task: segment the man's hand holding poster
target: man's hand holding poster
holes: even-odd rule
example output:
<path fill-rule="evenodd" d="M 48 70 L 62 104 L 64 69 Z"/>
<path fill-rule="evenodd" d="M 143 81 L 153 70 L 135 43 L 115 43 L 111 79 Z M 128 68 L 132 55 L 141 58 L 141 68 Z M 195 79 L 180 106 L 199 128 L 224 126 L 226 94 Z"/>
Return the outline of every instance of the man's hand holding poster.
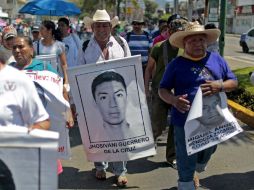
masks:
<path fill-rule="evenodd" d="M 93 161 L 124 161 L 136 159 L 149 156 L 155 154 L 155 150 L 148 109 L 146 102 L 144 91 L 143 78 L 140 55 L 132 57 L 107 61 L 102 63 L 90 64 L 68 69 L 68 74 L 74 100 L 78 114 L 78 121 L 82 139 L 88 160 Z"/>
<path fill-rule="evenodd" d="M 218 93 L 211 96 L 202 96 L 202 92 L 200 88 L 199 88 L 193 102 L 185 124 L 185 137 L 187 152 L 189 156 L 195 153 L 208 148 L 212 146 L 220 143 L 234 136 L 242 131 L 242 129 L 239 125 L 235 117 L 231 113 L 228 109 L 227 104 L 227 98 L 225 93 L 223 92 Z"/>

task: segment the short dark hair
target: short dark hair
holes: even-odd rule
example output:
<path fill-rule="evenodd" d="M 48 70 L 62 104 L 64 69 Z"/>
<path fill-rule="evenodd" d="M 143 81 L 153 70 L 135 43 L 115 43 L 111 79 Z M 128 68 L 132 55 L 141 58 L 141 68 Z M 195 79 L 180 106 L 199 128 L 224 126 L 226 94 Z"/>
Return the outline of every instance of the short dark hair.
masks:
<path fill-rule="evenodd" d="M 209 23 L 205 25 L 204 28 L 207 29 L 216 29 L 217 28 L 215 24 L 213 23 Z"/>
<path fill-rule="evenodd" d="M 163 19 L 159 19 L 159 21 L 158 25 L 161 26 L 162 24 L 167 23 L 167 20 Z"/>
<path fill-rule="evenodd" d="M 64 22 L 68 27 L 70 23 L 68 19 L 64 17 L 61 18 L 57 21 L 60 22 Z"/>
<path fill-rule="evenodd" d="M 18 39 L 19 38 L 24 40 L 29 46 L 29 47 L 33 48 L 33 43 L 32 39 L 28 36 L 17 36 L 16 39 Z"/>
<path fill-rule="evenodd" d="M 49 20 L 45 20 L 41 23 L 45 28 L 46 26 L 47 30 L 51 30 L 52 32 L 52 34 L 55 40 L 62 41 L 62 34 L 60 30 L 58 29 L 56 29 L 56 27 L 55 23 Z"/>
<path fill-rule="evenodd" d="M 108 71 L 101 73 L 101 74 L 94 78 L 93 82 L 92 83 L 92 87 L 91 85 L 92 93 L 95 100 L 95 91 L 97 86 L 105 82 L 109 82 L 114 81 L 120 82 L 123 86 L 126 92 L 126 84 L 124 79 L 120 74 L 113 71 Z"/>

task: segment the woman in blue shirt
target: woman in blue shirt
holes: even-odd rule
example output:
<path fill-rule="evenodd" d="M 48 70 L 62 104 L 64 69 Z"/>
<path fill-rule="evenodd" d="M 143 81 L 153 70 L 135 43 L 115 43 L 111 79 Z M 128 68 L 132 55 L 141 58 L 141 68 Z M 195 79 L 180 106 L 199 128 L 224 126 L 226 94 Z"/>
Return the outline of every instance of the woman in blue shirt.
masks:
<path fill-rule="evenodd" d="M 207 45 L 211 44 L 216 41 L 220 34 L 219 29 L 209 29 L 205 30 L 204 27 L 197 22 L 191 22 L 186 26 L 185 31 L 181 31 L 173 34 L 170 38 L 170 42 L 173 46 L 184 49 L 184 55 L 176 58 L 168 65 L 160 84 L 159 95 L 165 102 L 172 105 L 172 110 L 171 117 L 173 126 L 174 124 L 177 160 L 178 176 L 179 174 L 178 187 L 179 190 L 194 190 L 198 185 L 198 179 L 193 181 L 195 170 L 198 172 L 204 171 L 211 156 L 216 151 L 216 146 L 211 147 L 195 154 L 188 156 L 186 151 L 184 125 L 193 100 L 199 87 L 200 87 L 204 96 L 211 96 L 222 91 L 228 92 L 234 90 L 237 86 L 237 80 L 224 59 L 217 53 L 213 53 L 207 52 Z M 170 91 L 174 88 L 174 94 Z"/>

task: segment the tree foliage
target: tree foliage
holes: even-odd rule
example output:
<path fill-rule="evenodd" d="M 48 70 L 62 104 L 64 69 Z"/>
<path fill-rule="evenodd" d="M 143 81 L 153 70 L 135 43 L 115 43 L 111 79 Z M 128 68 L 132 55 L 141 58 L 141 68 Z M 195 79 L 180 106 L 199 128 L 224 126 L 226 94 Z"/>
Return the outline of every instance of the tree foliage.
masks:
<path fill-rule="evenodd" d="M 154 18 L 154 16 L 156 12 L 157 7 L 158 9 L 158 4 L 153 1 L 149 0 L 144 0 L 146 9 L 145 10 L 145 16 L 147 20 L 155 19 Z"/>
<path fill-rule="evenodd" d="M 75 3 L 76 5 L 80 7 L 82 13 L 80 16 L 80 17 L 89 16 L 91 17 L 97 9 L 106 9 L 108 13 L 110 13 L 114 15 L 116 14 L 119 15 L 120 13 L 120 5 L 123 0 L 103 0 L 105 1 L 99 0 L 69 0 Z"/>

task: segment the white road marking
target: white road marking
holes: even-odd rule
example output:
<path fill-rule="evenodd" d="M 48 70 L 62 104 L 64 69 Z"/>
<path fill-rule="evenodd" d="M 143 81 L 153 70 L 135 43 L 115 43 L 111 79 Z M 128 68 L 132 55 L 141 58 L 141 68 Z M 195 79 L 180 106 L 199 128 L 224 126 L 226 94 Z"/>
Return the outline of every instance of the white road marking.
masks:
<path fill-rule="evenodd" d="M 225 56 L 224 55 L 225 59 L 229 59 L 241 62 L 243 62 L 254 65 L 254 58 L 243 56 L 235 56 L 237 57 L 229 56 Z"/>

